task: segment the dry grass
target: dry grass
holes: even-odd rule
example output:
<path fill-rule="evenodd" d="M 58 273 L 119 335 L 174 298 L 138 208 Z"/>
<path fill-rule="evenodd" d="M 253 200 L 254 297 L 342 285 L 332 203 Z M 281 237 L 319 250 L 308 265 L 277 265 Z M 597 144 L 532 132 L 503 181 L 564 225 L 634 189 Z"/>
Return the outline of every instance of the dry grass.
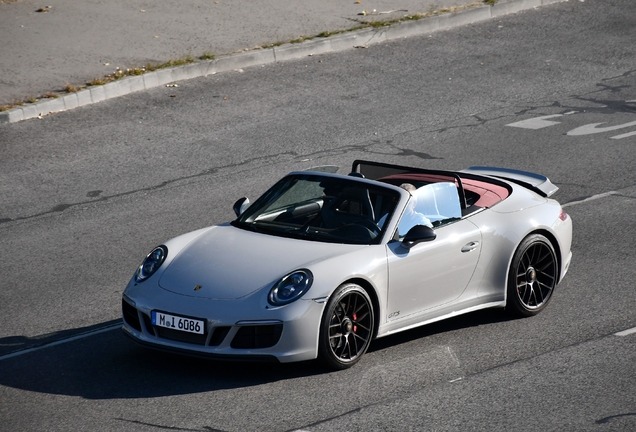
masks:
<path fill-rule="evenodd" d="M 400 22 L 418 20 L 436 15 L 455 12 L 485 4 L 495 5 L 499 0 L 480 0 L 466 5 L 438 9 L 433 5 L 427 13 L 415 14 L 407 14 L 395 19 L 384 20 L 364 19 L 356 20 L 358 25 L 346 30 L 326 31 L 313 36 L 300 35 L 297 39 L 266 44 L 244 51 L 272 48 L 288 43 L 300 43 L 319 38 L 326 38 L 367 28 L 379 28 Z M 144 67 L 125 69 L 118 68 L 111 74 L 91 80 L 84 85 L 76 86 L 69 83 L 63 91 L 67 93 L 75 92 L 90 86 L 99 86 L 129 76 L 135 76 L 165 68 L 184 65 L 196 62 L 198 60 L 213 60 L 216 55 L 206 52 L 194 59 L 191 55 L 159 64 L 148 63 Z M 0 106 L 0 112 L 29 103 L 35 102 L 40 98 L 56 98 L 60 96 L 53 92 L 49 92 L 37 98 L 31 96 L 24 101 L 14 101 L 7 105 Z M 0 0 L 0 3 L 15 3 L 23 0 Z"/>

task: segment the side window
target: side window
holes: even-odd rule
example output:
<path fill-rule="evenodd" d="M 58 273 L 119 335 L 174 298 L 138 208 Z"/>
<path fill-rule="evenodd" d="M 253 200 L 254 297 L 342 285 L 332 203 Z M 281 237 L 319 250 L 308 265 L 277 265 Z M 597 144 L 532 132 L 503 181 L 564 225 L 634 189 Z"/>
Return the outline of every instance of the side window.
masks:
<path fill-rule="evenodd" d="M 424 185 L 413 192 L 400 221 L 398 227 L 399 236 L 402 237 L 415 225 L 425 225 L 431 227 L 436 227 L 453 221 L 461 218 L 461 209 L 457 187 L 454 183 L 447 182 Z"/>

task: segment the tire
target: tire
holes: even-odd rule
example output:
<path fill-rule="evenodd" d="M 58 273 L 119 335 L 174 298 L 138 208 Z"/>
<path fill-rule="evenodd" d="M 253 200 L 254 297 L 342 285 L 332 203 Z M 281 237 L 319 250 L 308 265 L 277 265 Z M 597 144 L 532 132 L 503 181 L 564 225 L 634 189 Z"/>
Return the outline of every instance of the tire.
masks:
<path fill-rule="evenodd" d="M 506 308 L 513 316 L 524 317 L 534 316 L 546 307 L 550 300 L 557 283 L 558 273 L 558 263 L 553 246 L 547 238 L 539 234 L 532 234 L 525 238 L 519 246 L 514 255 L 508 275 L 507 298 Z"/>
<path fill-rule="evenodd" d="M 358 285 L 350 283 L 338 287 L 330 297 L 322 319 L 319 340 L 319 360 L 330 369 L 342 370 L 350 367 L 357 363 L 368 348 L 373 335 L 374 317 L 373 303 L 365 290 Z"/>

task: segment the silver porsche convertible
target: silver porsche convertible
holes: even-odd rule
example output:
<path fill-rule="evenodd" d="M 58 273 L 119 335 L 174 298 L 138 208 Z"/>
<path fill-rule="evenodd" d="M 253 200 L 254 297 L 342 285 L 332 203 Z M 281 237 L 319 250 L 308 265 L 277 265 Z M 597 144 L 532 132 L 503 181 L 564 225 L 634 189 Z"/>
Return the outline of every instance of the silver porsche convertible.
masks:
<path fill-rule="evenodd" d="M 538 314 L 549 302 L 559 281 L 565 276 L 571 260 L 572 220 L 559 203 L 549 198 L 558 189 L 545 176 L 503 168 L 475 167 L 460 171 L 431 170 L 356 160 L 348 176 L 318 170 L 289 173 L 253 203 L 243 197 L 233 206 L 238 218 L 231 222 L 194 231 L 168 241 L 152 250 L 140 265 L 122 295 L 123 331 L 136 342 L 151 348 L 221 359 L 271 360 L 285 362 L 319 359 L 329 368 L 344 369 L 359 361 L 373 339 L 480 309 L 498 307 L 520 317 Z"/>

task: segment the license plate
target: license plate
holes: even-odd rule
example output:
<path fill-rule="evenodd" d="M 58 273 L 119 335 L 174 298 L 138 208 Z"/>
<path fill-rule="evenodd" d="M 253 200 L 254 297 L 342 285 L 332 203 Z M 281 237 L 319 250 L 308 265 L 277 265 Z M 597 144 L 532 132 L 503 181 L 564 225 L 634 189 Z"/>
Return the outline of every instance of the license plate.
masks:
<path fill-rule="evenodd" d="M 204 334 L 205 328 L 205 321 L 178 316 L 168 314 L 156 311 L 152 311 L 151 314 L 152 324 L 156 326 L 197 334 Z"/>

